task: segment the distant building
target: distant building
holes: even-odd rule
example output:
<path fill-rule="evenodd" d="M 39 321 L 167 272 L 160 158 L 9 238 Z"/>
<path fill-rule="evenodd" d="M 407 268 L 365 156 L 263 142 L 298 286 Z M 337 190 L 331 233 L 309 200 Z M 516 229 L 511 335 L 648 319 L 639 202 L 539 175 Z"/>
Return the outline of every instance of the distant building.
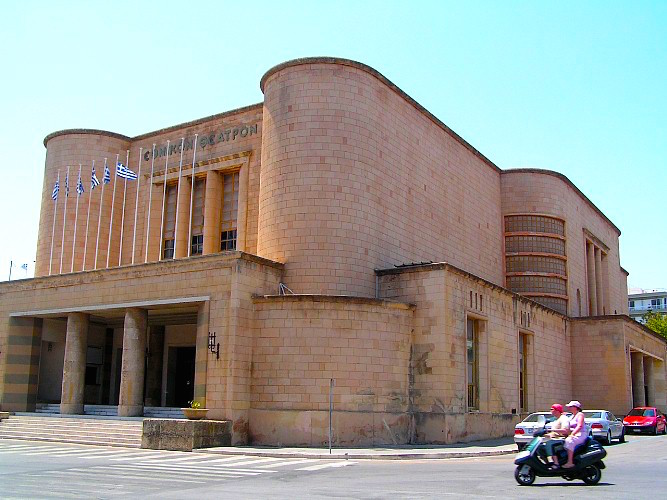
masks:
<path fill-rule="evenodd" d="M 629 315 L 638 322 L 644 323 L 643 317 L 648 311 L 658 312 L 662 314 L 667 314 L 667 290 L 663 289 L 659 290 L 642 290 L 638 293 L 632 293 L 628 295 Z"/>

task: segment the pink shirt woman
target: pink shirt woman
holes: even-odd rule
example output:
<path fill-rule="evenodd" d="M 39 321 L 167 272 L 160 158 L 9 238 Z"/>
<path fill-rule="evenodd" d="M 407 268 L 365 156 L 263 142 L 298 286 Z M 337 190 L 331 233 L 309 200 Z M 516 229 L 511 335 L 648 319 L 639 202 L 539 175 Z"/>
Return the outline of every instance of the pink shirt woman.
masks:
<path fill-rule="evenodd" d="M 563 467 L 568 468 L 573 467 L 573 457 L 575 448 L 579 445 L 585 442 L 588 437 L 585 427 L 585 418 L 581 408 L 581 403 L 575 400 L 568 403 L 567 408 L 574 414 L 570 421 L 570 433 L 565 440 L 564 447 L 568 453 L 568 461 Z"/>

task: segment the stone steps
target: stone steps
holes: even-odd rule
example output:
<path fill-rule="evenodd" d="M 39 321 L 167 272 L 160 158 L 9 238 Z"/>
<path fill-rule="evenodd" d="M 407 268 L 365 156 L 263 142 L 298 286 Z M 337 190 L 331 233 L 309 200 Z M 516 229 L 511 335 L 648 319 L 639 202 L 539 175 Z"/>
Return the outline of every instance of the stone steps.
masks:
<path fill-rule="evenodd" d="M 143 419 L 127 420 L 115 420 L 107 419 L 50 417 L 33 414 L 31 415 L 14 415 L 0 422 L 0 439 L 15 439 L 56 442 L 109 446 L 140 448 L 142 439 Z"/>
<path fill-rule="evenodd" d="M 174 407 L 147 407 L 144 407 L 144 417 L 151 418 L 160 418 L 181 419 L 185 418 L 180 408 Z M 117 416 L 117 406 L 113 405 L 84 405 L 84 415 L 111 416 Z M 60 404 L 37 404 L 36 413 L 47 415 L 60 414 Z"/>

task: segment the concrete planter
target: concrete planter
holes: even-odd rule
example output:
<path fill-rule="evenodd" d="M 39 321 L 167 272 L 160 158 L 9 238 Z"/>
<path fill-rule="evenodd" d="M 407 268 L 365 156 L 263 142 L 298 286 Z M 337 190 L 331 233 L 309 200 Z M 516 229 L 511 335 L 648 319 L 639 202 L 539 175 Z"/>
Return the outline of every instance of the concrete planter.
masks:
<path fill-rule="evenodd" d="M 186 418 L 190 420 L 200 420 L 205 418 L 208 411 L 208 409 L 196 408 L 181 408 Z"/>

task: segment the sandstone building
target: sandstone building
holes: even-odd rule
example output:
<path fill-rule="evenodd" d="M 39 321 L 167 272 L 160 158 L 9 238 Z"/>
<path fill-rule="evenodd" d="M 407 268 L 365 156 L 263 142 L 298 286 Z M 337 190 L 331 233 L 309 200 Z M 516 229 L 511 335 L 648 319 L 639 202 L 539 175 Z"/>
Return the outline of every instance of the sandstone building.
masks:
<path fill-rule="evenodd" d="M 628 317 L 627 276 L 619 260 L 619 229 L 566 177 L 550 170 L 502 170 L 377 71 L 357 62 L 330 57 L 288 61 L 269 70 L 261 80 L 264 102 L 135 137 L 97 130 L 65 130 L 48 135 L 35 278 L 0 284 L 0 406 L 5 411 L 32 411 L 38 402 L 58 402 L 62 413 L 82 413 L 84 404 L 116 404 L 119 416 L 142 415 L 145 406 L 182 406 L 194 398 L 210 409 L 209 417 L 232 420 L 234 443 L 318 445 L 327 440 L 330 382 L 333 378 L 334 444 L 353 445 L 450 442 L 510 434 L 520 414 L 572 399 L 624 415 L 634 404 L 652 403 L 666 410 L 666 342 Z M 89 190 L 93 160 L 100 179 L 106 157 L 112 183 Z M 114 176 L 116 157 L 139 176 L 127 181 Z M 78 199 L 74 189 L 80 163 L 85 191 Z M 69 166 L 70 195 L 65 198 L 64 179 Z M 61 192 L 55 202 L 50 195 L 58 178 Z"/>

